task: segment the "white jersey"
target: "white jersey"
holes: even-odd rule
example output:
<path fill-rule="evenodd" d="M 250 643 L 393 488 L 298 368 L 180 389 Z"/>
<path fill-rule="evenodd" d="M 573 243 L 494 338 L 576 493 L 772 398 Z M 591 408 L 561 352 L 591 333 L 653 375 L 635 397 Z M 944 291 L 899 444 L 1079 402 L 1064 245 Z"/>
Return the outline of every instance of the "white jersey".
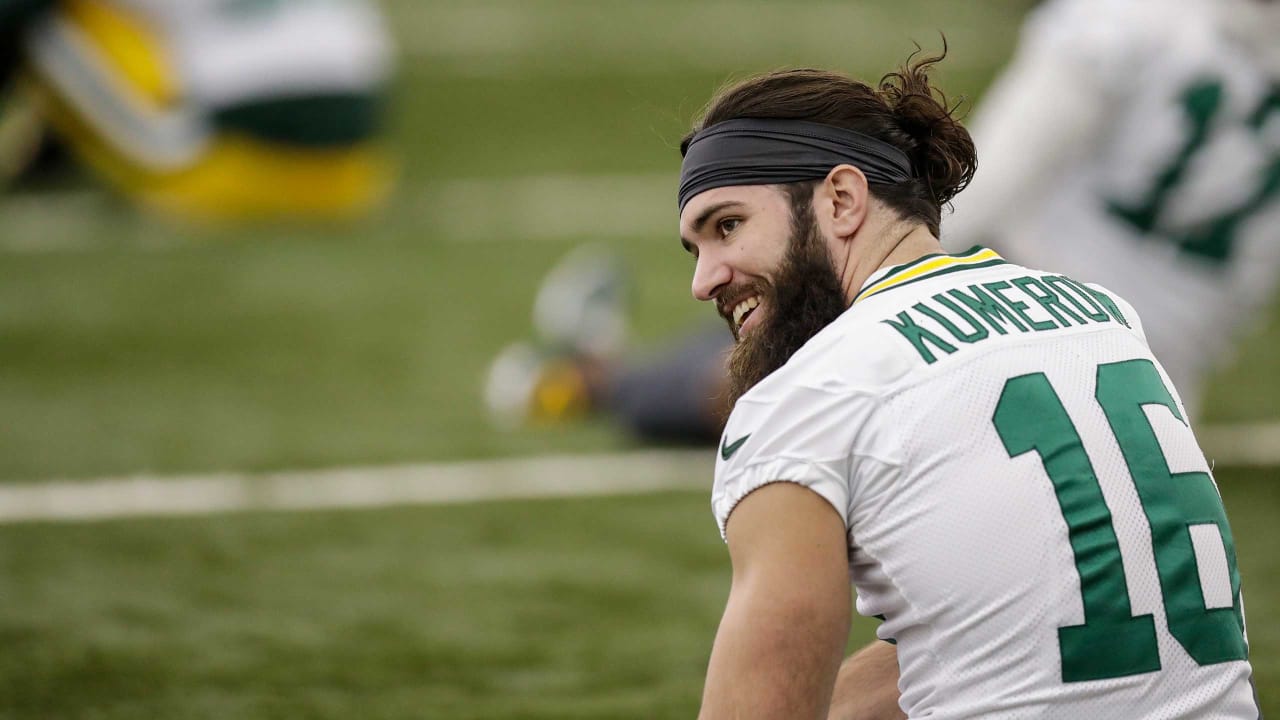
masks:
<path fill-rule="evenodd" d="M 1017 55 L 981 103 L 971 125 L 980 162 L 973 184 L 955 199 L 955 214 L 943 222 L 943 242 L 952 251 L 987 242 L 1019 263 L 1058 270 L 1086 282 L 1097 282 L 1122 294 L 1144 315 L 1149 342 L 1192 405 L 1202 376 L 1223 357 L 1234 335 L 1255 321 L 1256 311 L 1269 299 L 1280 271 L 1280 69 L 1267 67 L 1266 51 L 1280 30 L 1280 11 L 1259 11 L 1256 22 L 1272 24 L 1262 43 L 1251 43 L 1222 15 L 1243 12 L 1244 3 L 1223 0 L 1053 0 L 1034 11 L 1025 26 Z"/>
<path fill-rule="evenodd" d="M 391 70 L 391 44 L 376 6 L 365 0 L 77 0 L 64 2 L 31 28 L 25 39 L 28 58 L 39 75 L 113 151 L 147 170 L 169 171 L 185 167 L 200 159 L 214 138 L 209 116 L 217 110 L 255 103 L 313 97 L 380 95 Z M 324 125 L 313 120 L 296 125 Z"/>
<path fill-rule="evenodd" d="M 875 273 L 849 309 L 738 401 L 728 421 L 717 462 L 712 508 L 723 533 L 735 504 L 763 484 L 781 481 L 803 484 L 826 499 L 846 523 L 858 613 L 884 618 L 878 636 L 897 643 L 902 708 L 911 718 L 1045 718 L 1105 720 L 1256 718 L 1234 545 L 1216 487 L 1167 376 L 1147 348 L 1137 316 L 1121 298 L 1062 276 L 1010 265 L 989 249 L 931 257 Z"/>
<path fill-rule="evenodd" d="M 147 20 L 162 34 L 187 82 L 186 93 L 201 105 L 216 107 L 240 103 L 254 98 L 304 95 L 309 93 L 368 92 L 386 82 L 390 63 L 390 43 L 377 7 L 367 0 L 114 0 Z"/>

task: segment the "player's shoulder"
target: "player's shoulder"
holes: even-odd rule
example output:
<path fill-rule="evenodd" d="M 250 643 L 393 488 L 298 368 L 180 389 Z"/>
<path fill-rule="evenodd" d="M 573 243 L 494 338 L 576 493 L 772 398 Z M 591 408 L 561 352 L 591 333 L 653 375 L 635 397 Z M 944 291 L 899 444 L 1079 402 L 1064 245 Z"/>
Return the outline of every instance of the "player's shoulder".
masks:
<path fill-rule="evenodd" d="M 883 363 L 884 353 L 873 350 L 866 353 L 856 353 L 857 325 L 846 321 L 849 316 L 848 312 L 818 333 L 793 354 L 786 363 L 754 386 L 736 402 L 735 411 L 755 405 L 766 406 L 776 405 L 785 397 L 796 394 L 853 395 L 874 394 L 876 389 L 888 383 L 896 375 L 892 364 Z"/>
<path fill-rule="evenodd" d="M 879 328 L 851 308 L 805 343 L 785 364 L 751 389 L 739 402 L 768 404 L 782 396 L 800 389 L 839 395 L 874 395 L 884 388 L 892 385 L 911 369 L 909 360 L 881 337 Z"/>

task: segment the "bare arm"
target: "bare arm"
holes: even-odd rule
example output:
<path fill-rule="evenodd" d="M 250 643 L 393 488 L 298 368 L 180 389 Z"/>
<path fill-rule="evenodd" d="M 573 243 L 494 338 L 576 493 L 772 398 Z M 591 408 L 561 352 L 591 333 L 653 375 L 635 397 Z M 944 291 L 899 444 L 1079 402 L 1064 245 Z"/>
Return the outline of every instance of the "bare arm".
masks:
<path fill-rule="evenodd" d="M 901 710 L 898 703 L 899 693 L 897 685 L 899 672 L 895 647 L 887 642 L 875 641 L 845 660 L 840 669 L 835 688 L 828 720 L 905 720 L 907 716 Z"/>
<path fill-rule="evenodd" d="M 732 588 L 711 655 L 700 718 L 706 720 L 764 718 L 826 718 L 849 627 L 851 599 L 845 524 L 821 496 L 797 484 L 782 482 L 765 486 L 749 494 L 733 511 L 726 530 L 733 567 Z"/>

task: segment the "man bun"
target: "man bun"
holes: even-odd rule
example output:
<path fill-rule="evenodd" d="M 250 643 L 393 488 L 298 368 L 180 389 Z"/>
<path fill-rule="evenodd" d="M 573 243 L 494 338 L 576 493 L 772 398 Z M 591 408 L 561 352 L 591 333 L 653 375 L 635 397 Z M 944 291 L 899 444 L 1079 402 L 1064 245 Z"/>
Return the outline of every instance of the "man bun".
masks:
<path fill-rule="evenodd" d="M 914 59 L 920 52 L 919 48 L 898 71 L 887 74 L 879 82 L 879 94 L 891 109 L 901 131 L 912 139 L 912 146 L 907 151 L 917 175 L 925 184 L 939 206 L 946 204 L 970 182 L 976 169 L 975 147 L 971 137 L 955 116 L 959 103 L 950 107 L 944 93 L 930 84 L 928 75 L 931 68 L 946 57 L 945 37 L 942 53 Z"/>

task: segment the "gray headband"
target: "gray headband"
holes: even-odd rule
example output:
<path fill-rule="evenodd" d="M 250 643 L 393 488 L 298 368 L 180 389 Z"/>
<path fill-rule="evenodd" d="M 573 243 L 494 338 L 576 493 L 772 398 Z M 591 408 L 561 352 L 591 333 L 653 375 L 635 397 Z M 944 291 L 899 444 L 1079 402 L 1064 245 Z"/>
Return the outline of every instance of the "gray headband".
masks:
<path fill-rule="evenodd" d="M 680 211 L 697 194 L 713 188 L 740 185 L 780 184 L 824 178 L 834 166 L 847 163 L 859 168 L 871 183 L 894 184 L 912 179 L 911 162 L 906 154 L 894 146 L 865 134 L 828 125 L 799 120 L 739 118 L 717 123 L 696 133 L 684 149 L 678 197 Z"/>

